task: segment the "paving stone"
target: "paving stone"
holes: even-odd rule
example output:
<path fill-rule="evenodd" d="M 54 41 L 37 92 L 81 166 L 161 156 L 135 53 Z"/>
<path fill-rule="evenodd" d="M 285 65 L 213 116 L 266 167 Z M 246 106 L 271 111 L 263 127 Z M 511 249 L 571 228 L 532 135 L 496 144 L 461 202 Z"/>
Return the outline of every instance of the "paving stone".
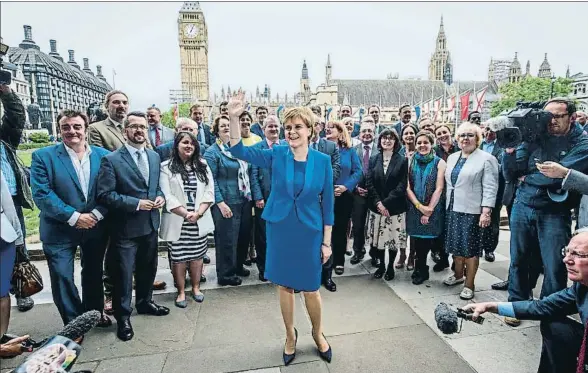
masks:
<path fill-rule="evenodd" d="M 95 373 L 112 373 L 116 372 L 135 373 L 161 373 L 164 363 L 165 363 L 167 354 L 163 353 L 161 354 L 155 354 L 120 358 L 103 360 L 100 363 Z"/>
<path fill-rule="evenodd" d="M 281 367 L 280 369 L 281 373 L 330 373 L 326 363 L 321 360 L 320 361 L 316 361 L 305 363 L 299 363 L 295 362 L 288 366 Z"/>

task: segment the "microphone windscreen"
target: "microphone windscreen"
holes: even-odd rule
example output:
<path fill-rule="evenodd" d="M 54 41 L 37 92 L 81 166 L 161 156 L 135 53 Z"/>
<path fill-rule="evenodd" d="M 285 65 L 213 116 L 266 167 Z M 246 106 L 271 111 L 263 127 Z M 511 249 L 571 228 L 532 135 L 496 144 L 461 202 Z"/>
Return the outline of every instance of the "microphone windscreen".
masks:
<path fill-rule="evenodd" d="M 444 303 L 439 303 L 434 312 L 435 316 L 435 320 L 438 328 L 443 334 L 452 334 L 458 332 L 458 322 L 457 313 L 451 309 Z"/>
<path fill-rule="evenodd" d="M 496 116 L 498 117 L 490 118 L 487 122 L 486 120 L 486 125 L 490 130 L 494 132 L 498 132 L 508 127 L 513 127 L 514 125 L 514 121 L 506 116 Z"/>
<path fill-rule="evenodd" d="M 98 310 L 93 310 L 84 313 L 73 320 L 66 325 L 57 335 L 63 336 L 72 340 L 75 340 L 83 336 L 94 327 L 95 327 L 101 318 L 101 314 Z"/>

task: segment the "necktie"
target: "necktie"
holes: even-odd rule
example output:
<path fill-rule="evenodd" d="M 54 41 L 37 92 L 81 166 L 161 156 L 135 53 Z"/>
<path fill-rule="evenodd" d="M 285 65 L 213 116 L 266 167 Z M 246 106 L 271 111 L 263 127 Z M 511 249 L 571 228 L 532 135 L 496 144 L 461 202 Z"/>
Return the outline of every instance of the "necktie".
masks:
<path fill-rule="evenodd" d="M 584 369 L 586 352 L 587 346 L 588 328 L 588 322 L 586 326 L 585 324 L 585 329 L 582 343 L 577 362 L 577 366 L 576 373 L 584 373 L 585 371 Z"/>
<path fill-rule="evenodd" d="M 161 145 L 161 139 L 160 130 L 157 126 L 155 129 L 155 145 L 157 146 Z"/>
<path fill-rule="evenodd" d="M 139 151 L 135 154 L 137 154 L 137 162 L 139 170 L 143 177 L 146 183 L 148 183 L 148 178 L 149 176 L 147 168 L 146 160 L 141 151 Z"/>
<path fill-rule="evenodd" d="M 368 169 L 369 165 L 370 154 L 370 147 L 367 145 L 364 146 L 363 163 L 363 170 L 364 174 L 367 174 Z"/>

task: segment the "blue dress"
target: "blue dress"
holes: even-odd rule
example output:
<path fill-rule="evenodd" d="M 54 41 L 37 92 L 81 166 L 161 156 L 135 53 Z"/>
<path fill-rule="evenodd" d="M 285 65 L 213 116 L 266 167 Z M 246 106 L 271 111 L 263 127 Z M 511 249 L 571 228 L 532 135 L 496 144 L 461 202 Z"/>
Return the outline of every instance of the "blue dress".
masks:
<path fill-rule="evenodd" d="M 453 255 L 467 258 L 478 257 L 482 256 L 485 246 L 489 246 L 491 230 L 488 228 L 481 228 L 479 225 L 480 214 L 471 214 L 456 212 L 453 211 L 454 194 L 452 190 L 450 198 L 450 204 L 447 210 L 445 248 L 447 253 Z M 451 174 L 451 181 L 454 186 L 457 181 L 458 177 L 468 158 L 460 158 Z"/>
<path fill-rule="evenodd" d="M 322 232 L 314 231 L 301 222 L 294 209 L 284 220 L 276 223 L 266 222 L 267 246 L 265 277 L 272 283 L 297 290 L 311 292 L 320 289 L 322 268 L 321 257 L 321 247 L 323 236 Z M 298 197 L 304 186 L 306 162 L 294 161 L 294 193 Z"/>

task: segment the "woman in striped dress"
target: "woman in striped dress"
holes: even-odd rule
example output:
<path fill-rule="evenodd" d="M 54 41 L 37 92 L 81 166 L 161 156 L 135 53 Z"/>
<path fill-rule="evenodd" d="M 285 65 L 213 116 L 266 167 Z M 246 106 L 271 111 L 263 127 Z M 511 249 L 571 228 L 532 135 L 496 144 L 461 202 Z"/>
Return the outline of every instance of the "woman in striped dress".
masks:
<path fill-rule="evenodd" d="M 172 272 L 178 291 L 175 305 L 183 309 L 188 305 L 185 296 L 185 281 L 186 267 L 188 267 L 192 284 L 192 298 L 197 302 L 203 302 L 204 296 L 200 291 L 200 280 L 203 268 L 203 258 L 207 251 L 207 234 L 214 232 L 214 224 L 209 209 L 214 201 L 214 183 L 211 171 L 206 162 L 200 155 L 200 146 L 195 136 L 188 132 L 180 132 L 176 137 L 174 142 L 171 159 L 161 164 L 160 185 L 166 200 L 166 207 L 162 215 L 160 237 L 168 242 L 170 259 L 172 264 Z"/>

